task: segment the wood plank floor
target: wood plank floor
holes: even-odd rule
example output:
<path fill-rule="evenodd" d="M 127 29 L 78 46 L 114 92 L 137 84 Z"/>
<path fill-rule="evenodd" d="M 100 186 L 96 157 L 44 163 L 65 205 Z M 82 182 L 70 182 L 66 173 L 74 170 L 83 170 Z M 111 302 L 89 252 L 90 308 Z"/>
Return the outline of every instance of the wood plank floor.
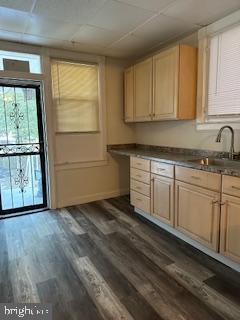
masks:
<path fill-rule="evenodd" d="M 129 198 L 126 196 L 117 198 L 56 210 L 48 211 L 0 220 L 0 302 L 44 302 L 53 304 L 54 320 L 62 319 L 107 320 L 156 320 L 213 320 L 221 319 L 240 320 L 240 274 L 212 259 L 135 214 L 129 203 Z"/>

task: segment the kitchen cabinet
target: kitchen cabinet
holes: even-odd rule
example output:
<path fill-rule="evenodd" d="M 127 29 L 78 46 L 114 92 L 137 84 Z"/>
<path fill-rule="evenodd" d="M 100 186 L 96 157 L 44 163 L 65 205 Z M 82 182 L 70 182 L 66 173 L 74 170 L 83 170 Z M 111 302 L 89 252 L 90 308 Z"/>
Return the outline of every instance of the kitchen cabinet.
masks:
<path fill-rule="evenodd" d="M 139 63 L 134 66 L 134 121 L 138 122 L 139 121 L 150 121 L 152 112 L 152 57 Z"/>
<path fill-rule="evenodd" d="M 129 67 L 131 68 L 126 69 L 124 75 L 124 104 L 125 108 L 124 113 L 125 121 L 128 122 L 132 122 L 134 118 L 134 71 L 133 67 Z"/>
<path fill-rule="evenodd" d="M 240 262 L 240 178 L 238 177 L 227 176 L 223 175 L 222 184 L 222 189 L 223 193 L 222 195 L 221 218 L 220 241 L 220 253 L 225 256 L 237 262 Z"/>
<path fill-rule="evenodd" d="M 164 50 L 154 56 L 132 66 L 134 71 L 132 78 L 130 69 L 127 69 L 125 73 L 125 100 L 125 115 L 126 113 L 125 121 L 130 122 L 138 122 L 168 120 L 195 119 L 196 114 L 196 97 L 197 75 L 197 49 L 186 45 L 179 45 L 170 49 Z M 133 116 L 129 117 L 129 110 L 133 110 Z M 133 101 L 133 109 L 132 106 L 132 99 Z"/>
<path fill-rule="evenodd" d="M 196 114 L 196 90 L 197 68 L 197 49 L 186 45 L 179 45 L 175 47 L 164 51 L 158 54 L 153 57 L 153 120 L 161 120 L 174 119 L 178 120 L 183 119 L 194 119 Z"/>
<path fill-rule="evenodd" d="M 220 241 L 220 253 L 225 256 L 237 262 L 240 262 L 240 198 L 235 197 L 227 195 L 223 195 L 222 198 L 221 224 Z"/>
<path fill-rule="evenodd" d="M 150 189 L 150 162 L 149 160 L 141 159 L 137 157 L 131 157 L 130 162 L 130 201 L 133 206 L 147 213 L 150 213 L 150 204 L 151 206 L 150 199 L 151 194 Z"/>
<path fill-rule="evenodd" d="M 163 222 L 172 226 L 174 225 L 174 180 L 170 178 L 154 174 L 152 174 L 151 177 L 151 186 L 152 194 L 151 192 L 152 210 L 152 215 Z"/>
<path fill-rule="evenodd" d="M 175 181 L 175 228 L 185 234 L 209 248 L 217 252 L 219 244 L 220 205 L 220 193 L 179 181 Z"/>
<path fill-rule="evenodd" d="M 158 219 L 164 229 L 164 223 L 167 230 L 178 236 L 174 231 L 175 230 L 198 242 L 202 245 L 231 260 L 240 263 L 240 178 L 171 164 L 160 161 L 145 159 L 133 156 L 130 160 L 130 195 L 131 203 L 135 208 L 137 212 L 148 214 L 150 220 L 157 224 Z M 151 220 L 151 216 L 156 219 Z"/>

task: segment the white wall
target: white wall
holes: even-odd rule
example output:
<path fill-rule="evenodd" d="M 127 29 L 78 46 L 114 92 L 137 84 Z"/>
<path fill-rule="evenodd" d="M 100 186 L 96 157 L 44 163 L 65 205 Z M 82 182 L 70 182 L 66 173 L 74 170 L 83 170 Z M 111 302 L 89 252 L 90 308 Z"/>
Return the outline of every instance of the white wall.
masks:
<path fill-rule="evenodd" d="M 196 123 L 193 119 L 192 121 L 171 121 L 148 123 L 140 123 L 136 124 L 136 139 L 137 143 L 152 145 L 165 146 L 178 147 L 189 148 L 206 149 L 220 151 L 229 151 L 230 143 L 230 135 L 227 131 L 223 134 L 223 138 L 221 143 L 215 143 L 218 130 L 200 131 L 196 129 Z M 240 135 L 239 131 L 236 131 L 236 138 L 235 149 L 240 152 Z"/>

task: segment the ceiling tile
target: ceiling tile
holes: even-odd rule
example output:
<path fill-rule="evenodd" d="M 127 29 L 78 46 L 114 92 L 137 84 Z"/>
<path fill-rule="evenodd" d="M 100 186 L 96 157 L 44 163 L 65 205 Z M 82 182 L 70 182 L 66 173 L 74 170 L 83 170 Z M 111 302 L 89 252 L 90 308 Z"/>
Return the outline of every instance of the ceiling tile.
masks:
<path fill-rule="evenodd" d="M 20 32 L 18 33 L 24 32 L 24 31 L 26 27 L 29 16 L 29 14 L 27 13 L 11 9 L 0 7 L 0 29 L 7 30 L 5 31 Z"/>
<path fill-rule="evenodd" d="M 114 48 L 110 47 L 109 48 L 105 48 L 103 52 L 104 55 L 107 56 L 119 58 L 128 58 L 133 56 L 133 55 L 132 51 L 130 54 L 128 51 L 120 50 L 118 48 Z"/>
<path fill-rule="evenodd" d="M 118 1 L 122 2 L 138 7 L 156 12 L 157 12 L 162 9 L 165 8 L 176 0 L 138 0 L 120 0 Z"/>
<path fill-rule="evenodd" d="M 168 40 L 171 38 L 176 37 L 188 32 L 195 31 L 198 27 L 195 25 L 184 22 L 178 19 L 173 18 L 162 15 L 158 15 L 146 23 L 135 30 L 134 29 L 133 35 L 146 39 L 151 39 L 157 43 L 158 42 L 163 42 Z"/>
<path fill-rule="evenodd" d="M 32 13 L 47 17 L 54 18 L 59 20 L 81 24 L 87 21 L 88 18 L 92 17 L 103 4 L 107 0 L 38 0 L 34 9 Z"/>
<path fill-rule="evenodd" d="M 0 7 L 5 7 L 22 11 L 26 11 L 27 12 L 31 10 L 34 2 L 36 1 L 32 0 L 19 0 L 15 1 L 11 0 L 0 0 Z"/>
<path fill-rule="evenodd" d="M 154 13 L 148 10 L 143 9 L 132 6 L 116 1 L 108 0 L 102 8 L 98 12 L 94 18 L 89 21 L 89 24 L 99 27 L 119 32 L 120 33 L 124 33 L 128 32 L 151 17 Z"/>
<path fill-rule="evenodd" d="M 134 52 L 138 52 L 138 50 L 143 50 L 143 51 L 147 50 L 153 46 L 154 44 L 151 40 L 138 37 L 131 34 L 130 34 L 121 39 L 117 42 L 112 44 L 110 47 L 112 48 L 119 49 L 119 50 L 131 53 Z"/>
<path fill-rule="evenodd" d="M 72 38 L 73 41 L 76 41 L 87 44 L 92 44 L 104 46 L 110 45 L 113 42 L 120 38 L 120 35 L 111 31 L 104 29 L 88 25 L 84 25 L 86 26 L 83 26 L 76 32 Z"/>
<path fill-rule="evenodd" d="M 33 44 L 48 47 L 66 49 L 73 51 L 84 52 L 100 54 L 106 49 L 102 47 L 94 45 L 88 45 L 76 42 L 66 41 L 68 40 L 55 39 L 48 37 L 39 36 L 27 34 L 22 35 L 22 41 L 25 43 Z"/>
<path fill-rule="evenodd" d="M 80 26 L 69 23 L 56 20 L 52 19 L 48 19 L 34 15 L 32 15 L 28 21 L 27 27 L 25 32 L 28 34 L 40 36 L 46 36 L 50 38 L 60 39 L 65 40 L 71 39 L 74 33 L 78 30 Z"/>
<path fill-rule="evenodd" d="M 240 8 L 240 0 L 200 0 L 202 1 L 196 0 L 177 0 L 165 10 L 162 10 L 164 14 L 169 16 L 179 18 L 189 22 L 197 24 L 204 25 L 211 23 L 227 15 Z"/>

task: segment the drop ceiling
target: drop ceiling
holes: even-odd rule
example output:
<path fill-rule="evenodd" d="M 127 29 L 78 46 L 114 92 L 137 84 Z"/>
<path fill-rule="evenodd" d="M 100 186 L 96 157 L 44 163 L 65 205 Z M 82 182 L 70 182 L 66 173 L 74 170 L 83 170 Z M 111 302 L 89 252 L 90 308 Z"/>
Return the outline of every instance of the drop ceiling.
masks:
<path fill-rule="evenodd" d="M 117 57 L 132 57 L 144 54 L 165 43 L 193 32 L 208 24 L 213 22 L 239 9 L 240 9 L 240 0 L 112 0 L 0 0 L 0 39 L 28 43 L 45 46 L 56 47 Z"/>

